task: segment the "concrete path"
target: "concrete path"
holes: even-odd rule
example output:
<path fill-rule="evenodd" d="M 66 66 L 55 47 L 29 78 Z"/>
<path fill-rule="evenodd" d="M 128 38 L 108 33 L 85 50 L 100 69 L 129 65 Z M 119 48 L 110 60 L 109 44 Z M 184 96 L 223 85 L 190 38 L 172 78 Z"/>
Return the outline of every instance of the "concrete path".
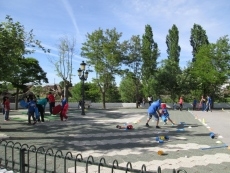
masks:
<path fill-rule="evenodd" d="M 196 118 L 203 123 L 205 127 L 209 129 L 210 131 L 214 133 L 218 136 L 220 137 L 221 136 L 223 142 L 229 146 L 230 146 L 230 111 L 228 110 L 223 110 L 225 109 L 217 111 L 215 110 L 211 112 L 201 111 L 190 111 L 194 116 Z"/>
<path fill-rule="evenodd" d="M 146 164 L 147 170 L 155 172 L 160 165 L 163 173 L 171 173 L 173 168 L 178 169 L 184 169 L 189 173 L 206 173 L 213 172 L 230 173 L 230 151 L 225 144 L 229 144 L 229 137 L 227 133 L 229 119 L 228 112 L 222 111 L 214 111 L 209 113 L 196 111 L 169 111 L 171 119 L 178 125 L 175 126 L 169 125 L 164 125 L 160 122 L 161 129 L 155 129 L 155 121 L 151 121 L 149 128 L 145 126 L 146 120 L 146 109 L 110 109 L 106 110 L 96 109 L 92 109 L 86 110 L 86 116 L 80 115 L 80 110 L 70 109 L 68 115 L 70 120 L 63 122 L 60 121 L 58 116 L 46 116 L 46 122 L 33 125 L 27 125 L 26 120 L 27 117 L 23 111 L 13 111 L 10 115 L 11 120 L 5 123 L 2 116 L 0 124 L 0 138 L 7 140 L 24 144 L 33 145 L 37 147 L 51 148 L 54 150 L 60 150 L 64 153 L 71 151 L 74 156 L 80 153 L 86 160 L 91 154 L 95 161 L 99 161 L 103 156 L 106 160 L 107 164 L 111 164 L 116 158 L 121 166 L 126 167 L 127 163 L 131 162 L 133 168 L 140 170 L 142 165 Z M 128 123 L 133 125 L 135 129 L 131 130 L 115 129 L 116 124 L 124 125 Z M 155 138 L 168 135 L 169 140 L 165 140 L 160 144 Z M 76 172 L 85 173 L 85 165 L 79 165 Z M 98 166 L 89 166 L 90 172 L 98 172 Z M 216 135 L 216 139 L 211 139 L 209 135 L 211 129 Z M 68 169 L 69 173 L 74 172 L 74 166 L 69 164 Z M 104 167 L 101 172 L 107 173 L 112 171 Z M 165 155 L 158 155 L 159 150 L 163 151 Z M 60 166 L 60 173 L 64 166 Z M 3 151 L 0 146 L 1 156 Z M 114 171 L 117 173 L 126 171 Z M 226 128 L 221 131 L 221 127 Z"/>

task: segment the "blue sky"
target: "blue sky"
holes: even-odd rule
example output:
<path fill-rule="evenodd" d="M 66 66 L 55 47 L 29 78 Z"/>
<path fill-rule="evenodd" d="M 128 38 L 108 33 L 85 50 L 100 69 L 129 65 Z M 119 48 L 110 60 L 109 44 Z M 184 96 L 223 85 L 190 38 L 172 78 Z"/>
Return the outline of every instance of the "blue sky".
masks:
<path fill-rule="evenodd" d="M 161 53 L 159 61 L 167 57 L 166 50 L 167 48 L 165 42 L 168 31 L 174 23 L 178 27 L 180 40 L 179 43 L 181 47 L 180 62 L 180 66 L 183 67 L 192 59 L 192 48 L 189 41 L 191 29 L 194 23 L 201 25 L 206 32 L 210 42 L 216 42 L 217 39 L 225 35 L 230 35 L 230 0 L 139 0 L 52 0 L 0 0 L 0 22 L 4 21 L 6 15 L 10 15 L 15 21 L 19 21 L 24 26 L 26 31 L 30 31 L 32 28 L 36 39 L 40 40 L 45 47 L 51 49 L 51 53 L 48 55 L 39 50 L 31 56 L 39 60 L 40 64 L 47 75 L 50 84 L 58 83 L 62 80 L 56 74 L 54 66 L 49 62 L 48 57 L 58 57 L 57 45 L 60 38 L 64 36 L 74 36 L 77 40 L 77 50 L 74 59 L 74 73 L 77 75 L 73 77 L 73 83 L 79 82 L 77 71 L 81 62 L 85 59 L 80 56 L 81 46 L 85 39 L 85 35 L 99 29 L 112 29 L 115 27 L 118 31 L 123 33 L 122 40 L 130 39 L 132 35 L 138 35 L 142 36 L 144 33 L 145 25 L 149 24 L 152 28 L 155 42 L 157 42 Z M 89 81 L 96 75 L 92 72 L 89 76 Z M 121 80 L 117 78 L 117 84 Z"/>

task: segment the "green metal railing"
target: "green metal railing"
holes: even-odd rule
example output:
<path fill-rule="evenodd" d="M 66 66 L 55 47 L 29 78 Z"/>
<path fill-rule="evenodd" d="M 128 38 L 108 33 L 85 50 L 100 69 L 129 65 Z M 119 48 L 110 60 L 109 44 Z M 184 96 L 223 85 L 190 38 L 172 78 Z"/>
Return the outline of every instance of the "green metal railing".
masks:
<path fill-rule="evenodd" d="M 18 142 L 15 142 L 2 140 L 0 143 L 0 166 L 6 168 L 4 169 L 10 170 L 21 173 L 29 173 L 33 172 L 37 173 L 41 172 L 46 173 L 70 173 L 75 172 L 73 173 L 82 172 L 91 173 L 92 171 L 89 166 L 94 166 L 94 171 L 99 173 L 104 172 L 110 172 L 114 173 L 115 170 L 118 170 L 126 172 L 141 173 L 161 173 L 161 169 L 159 166 L 157 171 L 153 172 L 147 171 L 146 165 L 143 164 L 140 170 L 132 168 L 131 162 L 127 162 L 126 167 L 119 166 L 118 160 L 114 160 L 111 165 L 106 163 L 106 159 L 102 157 L 100 160 L 96 161 L 91 154 L 85 161 L 82 155 L 78 154 L 74 157 L 72 153 L 68 152 L 64 155 L 62 151 L 58 149 L 55 153 L 54 150 L 50 148 L 46 150 L 42 147 L 37 148 L 33 145 L 30 146 L 26 144 L 22 144 Z M 184 170 L 177 170 L 173 169 L 171 173 L 188 173 Z M 71 168 L 71 171 L 67 170 Z"/>

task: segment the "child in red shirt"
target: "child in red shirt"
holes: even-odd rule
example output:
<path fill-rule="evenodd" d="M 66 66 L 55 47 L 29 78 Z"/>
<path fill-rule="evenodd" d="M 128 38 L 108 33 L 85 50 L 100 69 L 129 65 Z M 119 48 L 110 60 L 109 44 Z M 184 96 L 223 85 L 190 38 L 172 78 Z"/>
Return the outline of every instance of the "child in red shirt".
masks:
<path fill-rule="evenodd" d="M 10 105 L 9 99 L 10 98 L 6 97 L 4 103 L 3 102 L 4 107 L 5 115 L 4 113 L 5 119 L 4 121 L 9 121 L 9 117 Z"/>
<path fill-rule="evenodd" d="M 49 94 L 47 98 L 48 98 L 49 102 L 49 106 L 50 114 L 54 113 L 53 112 L 53 108 L 55 107 L 55 97 L 54 96 L 50 91 Z"/>
<path fill-rule="evenodd" d="M 182 95 L 179 100 L 180 109 L 179 107 L 180 111 L 182 111 L 183 107 L 183 100 Z"/>

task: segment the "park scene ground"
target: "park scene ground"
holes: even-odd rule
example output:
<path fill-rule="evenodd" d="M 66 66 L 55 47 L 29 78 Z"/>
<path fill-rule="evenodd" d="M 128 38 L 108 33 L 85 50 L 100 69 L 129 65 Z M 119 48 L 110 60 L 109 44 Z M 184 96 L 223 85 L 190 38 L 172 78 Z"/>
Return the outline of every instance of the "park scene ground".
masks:
<path fill-rule="evenodd" d="M 37 123 L 35 126 L 27 125 L 27 119 L 26 110 L 21 109 L 11 111 L 10 116 L 10 121 L 4 122 L 2 116 L 1 121 L 0 138 L 7 141 L 18 142 L 22 144 L 33 145 L 37 147 L 51 148 L 55 151 L 60 150 L 64 153 L 70 152 L 75 156 L 80 153 L 85 161 L 91 155 L 96 163 L 103 157 L 107 164 L 112 164 L 114 160 L 118 160 L 119 166 L 126 168 L 128 162 L 131 162 L 132 168 L 141 170 L 141 166 L 145 164 L 148 171 L 157 172 L 158 166 L 160 166 L 163 173 L 171 173 L 173 168 L 177 170 L 182 169 L 190 173 L 201 173 L 210 172 L 215 173 L 219 172 L 224 173 L 228 173 L 230 169 L 230 150 L 228 146 L 230 144 L 228 132 L 229 118 L 229 110 L 214 110 L 210 112 L 183 110 L 184 111 L 173 110 L 169 110 L 171 119 L 177 124 L 173 126 L 170 124 L 164 125 L 160 121 L 160 129 L 156 129 L 154 120 L 149 122 L 150 127 L 145 126 L 147 117 L 146 108 L 127 108 L 93 109 L 86 109 L 86 115 L 81 116 L 81 110 L 74 108 L 70 108 L 68 114 L 69 118 L 68 121 L 60 121 L 59 116 L 48 116 L 48 111 L 45 117 L 45 123 Z M 117 129 L 115 125 L 124 125 L 128 123 L 133 125 L 134 129 L 132 130 Z M 86 164 L 81 164 L 77 166 L 77 172 L 81 173 L 86 172 Z M 88 172 L 98 172 L 98 166 L 92 165 L 88 165 Z M 159 143 L 155 138 L 168 135 L 169 140 L 163 140 L 163 143 Z M 69 173 L 74 172 L 74 164 L 69 164 L 67 168 Z M 64 163 L 58 166 L 57 172 L 63 172 Z M 101 172 L 111 172 L 111 168 L 101 168 Z M 215 138 L 210 138 L 210 132 L 215 133 Z M 1 158 L 4 150 L 1 146 Z M 119 170 L 114 170 L 114 172 L 126 172 Z M 163 151 L 162 155 L 157 154 L 159 151 Z M 49 169 L 53 169 L 53 165 L 49 165 Z M 39 164 L 43 163 L 43 160 L 38 161 Z"/>

